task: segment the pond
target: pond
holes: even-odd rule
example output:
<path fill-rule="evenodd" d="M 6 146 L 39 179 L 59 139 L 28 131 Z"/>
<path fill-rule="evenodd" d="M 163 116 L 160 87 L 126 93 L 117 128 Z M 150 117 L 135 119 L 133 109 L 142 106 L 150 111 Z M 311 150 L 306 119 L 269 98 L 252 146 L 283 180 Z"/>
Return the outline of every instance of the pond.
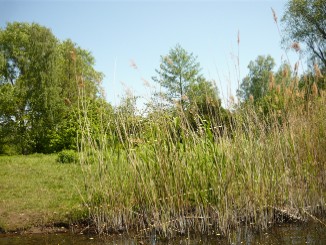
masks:
<path fill-rule="evenodd" d="M 143 244 L 156 245 L 177 244 L 194 245 L 205 244 L 209 245 L 216 244 L 266 244 L 270 245 L 275 244 L 326 244 L 326 226 L 320 223 L 303 223 L 297 224 L 285 224 L 277 225 L 264 232 L 256 233 L 242 229 L 232 234 L 230 240 L 216 236 L 196 237 L 182 237 L 167 241 L 159 241 L 155 239 L 155 237 L 145 239 L 127 238 L 126 237 L 117 235 L 104 238 L 86 235 L 62 233 L 58 234 L 28 234 L 24 235 L 6 234 L 0 235 L 0 245 L 30 245 L 34 244 L 77 245 L 132 245 Z"/>

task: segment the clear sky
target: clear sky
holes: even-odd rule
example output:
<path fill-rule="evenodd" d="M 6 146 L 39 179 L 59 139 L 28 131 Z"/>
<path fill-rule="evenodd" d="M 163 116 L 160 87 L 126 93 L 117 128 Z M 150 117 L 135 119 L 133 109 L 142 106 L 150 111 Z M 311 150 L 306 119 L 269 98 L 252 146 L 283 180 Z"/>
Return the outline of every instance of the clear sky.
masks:
<path fill-rule="evenodd" d="M 4 28 L 7 22 L 17 21 L 36 22 L 51 29 L 54 35 L 61 40 L 70 38 L 82 48 L 91 51 L 96 60 L 95 68 L 105 74 L 103 83 L 106 93 L 107 100 L 113 104 L 117 104 L 126 90 L 131 91 L 145 100 L 149 98 L 151 89 L 144 85 L 144 80 L 155 86 L 150 78 L 155 75 L 155 69 L 159 67 L 160 56 L 168 54 L 169 50 L 179 43 L 183 48 L 197 56 L 202 68 L 202 74 L 208 79 L 215 79 L 225 106 L 230 95 L 235 95 L 238 84 L 238 77 L 242 78 L 248 73 L 247 65 L 259 55 L 272 55 L 278 67 L 287 57 L 281 47 L 279 34 L 272 15 L 271 7 L 275 10 L 280 20 L 284 12 L 286 0 L 265 1 L 225 1 L 220 0 L 202 1 L 168 0 L 154 1 L 104 1 L 6 1 L 0 0 L 0 26 Z M 289 53 L 292 66 L 298 57 Z M 136 70 L 131 65 L 131 61 L 138 65 Z M 237 44 L 238 33 L 240 33 L 240 45 Z M 239 68 L 236 62 L 239 53 Z"/>

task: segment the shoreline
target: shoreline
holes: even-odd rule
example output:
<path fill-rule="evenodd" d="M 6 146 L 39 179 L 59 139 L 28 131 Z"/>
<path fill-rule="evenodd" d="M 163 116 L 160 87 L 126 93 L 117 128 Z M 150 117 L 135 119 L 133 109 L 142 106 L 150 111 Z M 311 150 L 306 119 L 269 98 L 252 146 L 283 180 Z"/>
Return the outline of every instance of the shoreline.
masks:
<path fill-rule="evenodd" d="M 105 233 L 99 234 L 96 232 L 96 228 L 95 224 L 91 225 L 90 221 L 82 220 L 80 221 L 71 222 L 63 221 L 58 221 L 41 224 L 34 223 L 34 225 L 29 225 L 25 227 L 17 227 L 13 229 L 6 229 L 0 226 L 0 235 L 14 235 L 21 236 L 19 235 L 42 234 L 54 234 L 67 233 L 75 235 L 79 234 L 82 235 L 102 235 L 106 236 L 117 235 L 123 235 L 128 236 L 131 234 L 137 234 L 130 237 L 137 237 L 141 231 L 137 232 L 132 230 L 130 231 L 113 231 Z M 302 212 L 307 214 L 305 217 L 295 215 L 286 209 L 278 209 L 272 208 L 275 216 L 277 216 L 274 223 L 272 223 L 268 228 L 259 230 L 253 226 L 251 228 L 251 223 L 247 222 L 243 222 L 239 224 L 238 228 L 245 227 L 249 226 L 252 231 L 264 232 L 269 230 L 278 225 L 291 224 L 301 224 L 303 225 L 311 223 L 318 223 L 326 228 L 326 208 L 319 206 L 314 208 L 319 212 L 312 214 L 307 212 Z M 176 237 L 181 237 L 186 234 L 177 234 Z M 207 235 L 209 236 L 214 234 L 199 234 L 197 235 Z M 229 231 L 233 232 L 237 229 L 234 228 Z M 226 237 L 227 234 L 222 235 L 218 234 L 222 237 Z M 194 231 L 190 234 L 198 234 L 195 231 Z M 250 220 L 250 217 L 246 219 Z M 142 234 L 146 236 L 146 233 Z"/>

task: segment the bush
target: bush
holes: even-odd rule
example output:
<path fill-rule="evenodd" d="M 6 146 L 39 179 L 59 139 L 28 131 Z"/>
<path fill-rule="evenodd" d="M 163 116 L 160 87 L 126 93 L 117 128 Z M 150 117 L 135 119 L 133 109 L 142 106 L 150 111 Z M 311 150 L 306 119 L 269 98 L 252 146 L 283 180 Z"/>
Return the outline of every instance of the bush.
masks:
<path fill-rule="evenodd" d="M 78 160 L 78 156 L 77 152 L 76 152 L 72 150 L 64 150 L 60 152 L 59 152 L 57 160 L 57 162 L 62 163 L 76 163 Z"/>
<path fill-rule="evenodd" d="M 11 156 L 16 155 L 20 153 L 18 147 L 16 145 L 10 144 L 2 144 L 4 145 L 0 146 L 0 155 L 6 155 Z"/>

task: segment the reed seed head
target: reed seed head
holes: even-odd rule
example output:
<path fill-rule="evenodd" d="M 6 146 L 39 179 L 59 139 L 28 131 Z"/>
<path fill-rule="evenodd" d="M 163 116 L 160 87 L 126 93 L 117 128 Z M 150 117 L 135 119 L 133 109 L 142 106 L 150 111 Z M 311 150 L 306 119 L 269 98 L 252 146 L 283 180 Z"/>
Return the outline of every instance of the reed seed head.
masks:
<path fill-rule="evenodd" d="M 314 69 L 316 77 L 318 78 L 322 78 L 323 76 L 321 72 L 317 63 L 314 64 Z"/>
<path fill-rule="evenodd" d="M 76 52 L 73 50 L 70 51 L 71 58 L 75 63 L 76 60 Z"/>
<path fill-rule="evenodd" d="M 297 52 L 299 52 L 301 50 L 300 45 L 298 42 L 293 42 L 291 46 L 291 48 L 295 50 Z"/>
<path fill-rule="evenodd" d="M 134 60 L 131 59 L 130 61 L 130 65 L 133 69 L 137 70 L 138 69 L 137 65 Z"/>
<path fill-rule="evenodd" d="M 141 78 L 142 82 L 143 80 L 143 85 L 146 87 L 150 88 L 151 86 L 149 82 L 147 82 L 149 81 L 144 78 Z"/>
<path fill-rule="evenodd" d="M 292 90 L 290 88 L 286 88 L 285 93 L 286 97 L 290 98 L 291 96 L 292 98 Z"/>
<path fill-rule="evenodd" d="M 233 105 L 235 104 L 235 97 L 232 95 L 230 95 L 229 100 L 230 104 Z"/>
<path fill-rule="evenodd" d="M 186 95 L 182 95 L 181 99 L 184 101 L 188 100 L 188 96 Z"/>
<path fill-rule="evenodd" d="M 270 72 L 269 75 L 269 90 L 273 90 L 275 86 L 275 81 L 273 72 Z"/>
<path fill-rule="evenodd" d="M 78 76 L 77 77 L 78 86 L 81 88 L 85 87 L 85 85 L 83 76 L 80 75 Z"/>
<path fill-rule="evenodd" d="M 279 85 L 277 85 L 276 88 L 276 93 L 279 94 L 280 94 L 281 90 L 281 86 Z"/>
<path fill-rule="evenodd" d="M 254 101 L 254 96 L 251 94 L 250 93 L 249 99 L 252 104 Z"/>
<path fill-rule="evenodd" d="M 316 84 L 316 83 L 315 81 L 312 85 L 312 94 L 315 96 L 319 95 L 318 94 L 318 88 Z"/>
<path fill-rule="evenodd" d="M 274 21 L 277 25 L 278 21 L 278 18 L 274 9 L 272 8 L 271 8 L 273 16 Z"/>
<path fill-rule="evenodd" d="M 284 78 L 288 77 L 288 73 L 289 73 L 287 66 L 285 66 L 283 70 L 283 74 L 282 72 L 283 78 Z"/>

